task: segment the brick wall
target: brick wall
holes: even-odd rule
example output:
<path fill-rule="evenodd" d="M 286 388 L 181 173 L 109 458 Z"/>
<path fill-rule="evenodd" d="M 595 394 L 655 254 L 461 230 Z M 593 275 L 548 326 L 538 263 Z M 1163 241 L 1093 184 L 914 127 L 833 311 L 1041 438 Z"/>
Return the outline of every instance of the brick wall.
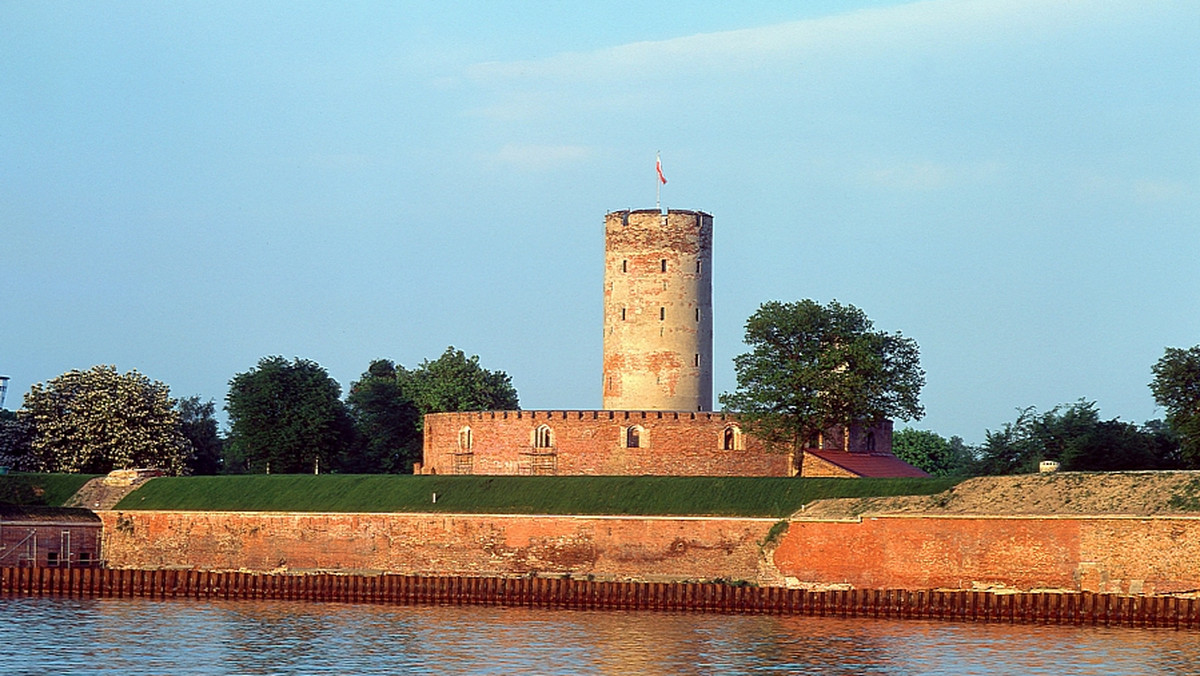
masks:
<path fill-rule="evenodd" d="M 1185 517 L 995 517 L 877 516 L 855 521 L 792 521 L 773 557 L 780 573 L 798 583 L 845 584 L 858 588 L 967 589 L 997 586 L 1021 589 L 1052 588 L 1125 593 L 1162 593 L 1200 588 L 1200 519 Z"/>
<path fill-rule="evenodd" d="M 602 579 L 687 580 L 742 579 L 768 585 L 909 589 L 1057 589 L 1125 593 L 1166 593 L 1200 589 L 1200 517 L 986 517 L 878 516 L 855 521 L 794 520 L 774 550 L 762 546 L 773 519 L 379 514 L 345 514 L 100 511 L 104 526 L 104 551 L 109 567 L 152 568 L 184 567 L 206 570 L 378 570 L 427 575 L 594 575 Z"/>
<path fill-rule="evenodd" d="M 736 416 L 713 412 L 592 410 L 588 411 L 494 411 L 432 414 L 425 416 L 423 473 L 505 475 L 531 474 L 588 475 L 766 476 L 788 476 L 796 474 L 789 453 L 768 451 L 759 439 L 739 431 Z M 825 449 L 864 451 L 869 433 L 877 448 L 887 453 L 891 446 L 891 420 L 867 430 L 854 425 L 846 437 L 840 429 L 830 430 L 822 439 Z M 810 476 L 845 476 L 845 471 L 826 463 L 822 467 L 812 466 Z M 736 429 L 733 450 L 724 449 L 726 428 Z M 628 447 L 628 428 L 638 427 L 638 448 Z M 548 428 L 549 447 L 538 447 L 538 428 Z"/>
<path fill-rule="evenodd" d="M 411 574 L 522 575 L 527 573 L 593 575 L 606 579 L 691 580 L 726 578 L 766 581 L 772 579 L 760 544 L 775 519 L 455 515 L 451 514 L 344 514 L 111 511 L 99 513 L 105 524 L 105 554 L 110 567 L 156 568 L 181 567 L 214 570 L 268 570 L 287 569 L 382 570 Z"/>
<path fill-rule="evenodd" d="M 791 463 L 788 454 L 765 451 L 758 440 L 739 434 L 735 450 L 723 450 L 725 428 L 736 424 L 734 418 L 720 413 L 696 413 L 665 411 L 490 411 L 486 412 L 432 414 L 425 417 L 423 473 L 525 474 L 548 473 L 567 475 L 789 476 Z M 544 426 L 550 428 L 550 448 L 535 448 L 537 428 Z M 630 426 L 639 427 L 637 448 L 626 447 L 627 433 Z M 470 454 L 464 452 L 461 432 L 469 427 L 471 438 Z M 553 471 L 534 472 L 537 462 Z"/>

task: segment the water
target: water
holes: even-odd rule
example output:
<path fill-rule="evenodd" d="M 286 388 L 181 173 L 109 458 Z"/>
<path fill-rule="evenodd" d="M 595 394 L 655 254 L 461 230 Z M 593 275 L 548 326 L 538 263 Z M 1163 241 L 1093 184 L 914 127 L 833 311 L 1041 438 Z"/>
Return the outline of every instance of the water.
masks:
<path fill-rule="evenodd" d="M 24 597 L 0 599 L 0 674 L 525 674 L 1122 674 L 1200 674 L 1200 634 L 1189 631 L 943 623 L 939 622 L 608 611 L 541 610 L 483 607 L 382 606 L 271 601 L 221 601 L 114 599 L 69 599 Z"/>

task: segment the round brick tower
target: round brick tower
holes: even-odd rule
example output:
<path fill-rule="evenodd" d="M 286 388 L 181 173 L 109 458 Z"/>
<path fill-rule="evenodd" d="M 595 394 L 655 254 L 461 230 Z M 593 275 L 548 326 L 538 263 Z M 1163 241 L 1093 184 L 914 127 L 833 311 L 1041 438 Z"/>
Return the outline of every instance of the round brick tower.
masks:
<path fill-rule="evenodd" d="M 615 211 L 605 215 L 606 241 L 603 364 L 603 408 L 607 410 L 672 410 L 707 411 L 712 409 L 712 285 L 711 280 L 712 216 L 703 212 L 683 210 L 654 210 Z"/>

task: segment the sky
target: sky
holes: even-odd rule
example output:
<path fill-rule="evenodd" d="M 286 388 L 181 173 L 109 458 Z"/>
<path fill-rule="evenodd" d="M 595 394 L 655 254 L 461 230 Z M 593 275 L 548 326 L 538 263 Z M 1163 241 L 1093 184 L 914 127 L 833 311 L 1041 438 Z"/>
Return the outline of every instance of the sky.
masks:
<path fill-rule="evenodd" d="M 1163 416 L 1147 386 L 1164 348 L 1200 345 L 1200 3 L 1145 0 L 927 0 L 919 2 L 604 3 L 288 2 L 0 2 L 0 373 L 11 378 L 5 409 L 15 410 L 32 384 L 101 363 L 168 383 L 173 396 L 224 402 L 229 380 L 271 354 L 314 360 L 346 389 L 377 358 L 415 367 L 452 345 L 511 376 L 524 409 L 596 409 L 601 403 L 603 220 L 609 210 L 655 208 L 655 155 L 663 162 L 662 206 L 714 214 L 714 392 L 736 388 L 732 359 L 744 350 L 743 323 L 764 301 L 835 300 L 862 308 L 879 329 L 916 339 L 927 378 L 924 419 L 900 424 L 978 443 L 1025 408 L 1095 400 L 1102 417 L 1137 423 Z"/>

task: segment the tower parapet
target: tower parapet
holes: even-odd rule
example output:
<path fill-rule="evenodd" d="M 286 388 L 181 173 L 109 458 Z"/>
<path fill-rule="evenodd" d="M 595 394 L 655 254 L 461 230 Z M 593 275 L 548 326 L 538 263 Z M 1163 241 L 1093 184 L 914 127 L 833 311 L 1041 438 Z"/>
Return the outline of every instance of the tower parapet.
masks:
<path fill-rule="evenodd" d="M 611 410 L 677 410 L 706 411 L 712 409 L 712 215 L 696 210 L 620 210 L 605 215 L 606 238 L 604 324 L 603 408 Z"/>

